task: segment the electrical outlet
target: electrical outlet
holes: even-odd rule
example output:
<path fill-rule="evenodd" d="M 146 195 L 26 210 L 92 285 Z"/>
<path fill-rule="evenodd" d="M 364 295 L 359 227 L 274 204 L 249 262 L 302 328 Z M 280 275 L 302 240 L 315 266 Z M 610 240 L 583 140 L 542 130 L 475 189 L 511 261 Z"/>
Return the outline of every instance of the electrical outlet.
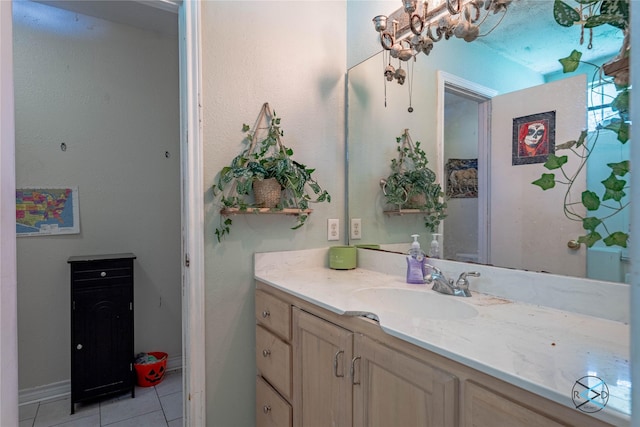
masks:
<path fill-rule="evenodd" d="M 339 240 L 339 219 L 328 219 L 327 228 L 327 239 L 330 241 L 335 241 Z"/>
<path fill-rule="evenodd" d="M 351 219 L 350 228 L 350 238 L 354 240 L 357 240 L 362 238 L 361 218 L 353 218 Z"/>

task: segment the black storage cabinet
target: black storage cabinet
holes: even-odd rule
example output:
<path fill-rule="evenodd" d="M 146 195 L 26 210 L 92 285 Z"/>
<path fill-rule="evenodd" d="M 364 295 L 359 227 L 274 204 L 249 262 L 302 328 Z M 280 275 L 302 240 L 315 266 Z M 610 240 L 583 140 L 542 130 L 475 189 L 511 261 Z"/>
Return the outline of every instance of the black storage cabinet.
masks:
<path fill-rule="evenodd" d="M 75 403 L 123 392 L 131 392 L 131 398 L 135 397 L 135 379 L 133 367 L 134 357 L 134 277 L 133 262 L 136 256 L 130 253 L 108 255 L 74 256 L 68 259 L 71 269 L 71 415 L 75 410 Z"/>

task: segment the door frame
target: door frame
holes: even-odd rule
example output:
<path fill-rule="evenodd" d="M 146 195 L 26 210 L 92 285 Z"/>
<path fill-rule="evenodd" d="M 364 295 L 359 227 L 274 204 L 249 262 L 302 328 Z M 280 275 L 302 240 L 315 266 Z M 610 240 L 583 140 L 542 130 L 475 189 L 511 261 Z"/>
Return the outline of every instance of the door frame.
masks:
<path fill-rule="evenodd" d="M 445 91 L 449 91 L 474 101 L 478 103 L 478 241 L 478 262 L 484 264 L 490 263 L 490 232 L 491 228 L 490 215 L 490 194 L 491 190 L 490 181 L 490 153 L 491 129 L 490 125 L 491 103 L 491 98 L 497 95 L 497 91 L 459 77 L 441 70 L 437 70 L 437 99 L 436 103 L 437 119 L 436 143 L 437 147 L 437 174 L 441 177 L 443 191 L 445 187 L 444 158 L 444 129 Z"/>
<path fill-rule="evenodd" d="M 205 292 L 204 257 L 204 232 L 203 163 L 202 129 L 200 96 L 201 88 L 200 1 L 184 0 L 178 8 L 179 30 L 180 120 L 180 138 L 182 193 L 182 296 L 183 426 L 206 426 L 206 374 L 205 351 Z"/>
<path fill-rule="evenodd" d="M 179 32 L 178 38 L 179 51 L 181 184 L 182 237 L 182 304 L 183 426 L 206 426 L 205 312 L 204 257 L 204 218 L 201 111 L 200 100 L 201 86 L 200 1 L 184 0 L 178 6 Z M 2 333 L 0 337 L 0 389 L 3 397 L 0 402 L 0 425 L 14 425 L 18 422 L 17 333 L 17 280 L 15 218 L 15 205 L 6 201 L 15 200 L 15 134 L 13 80 L 13 56 L 12 3 L 0 1 L 0 91 L 0 174 L 3 184 L 0 193 L 3 202 L 0 208 L 0 265 L 1 271 L 0 322 Z"/>

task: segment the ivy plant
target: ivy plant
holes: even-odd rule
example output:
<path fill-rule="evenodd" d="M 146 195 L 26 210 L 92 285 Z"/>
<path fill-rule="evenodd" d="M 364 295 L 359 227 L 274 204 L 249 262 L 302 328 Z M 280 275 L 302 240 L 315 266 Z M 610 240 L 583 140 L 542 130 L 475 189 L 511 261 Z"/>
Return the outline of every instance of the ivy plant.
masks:
<path fill-rule="evenodd" d="M 439 224 L 446 216 L 446 209 L 447 205 L 444 199 L 444 194 L 440 184 L 436 182 L 436 174 L 427 166 L 429 162 L 426 153 L 422 149 L 419 141 L 413 143 L 406 129 L 402 136 L 396 138 L 398 157 L 391 160 L 391 174 L 383 182 L 383 191 L 387 204 L 396 206 L 400 209 L 405 208 L 411 208 L 418 209 L 425 213 L 424 221 L 426 226 L 431 232 L 435 232 Z"/>
<path fill-rule="evenodd" d="M 255 129 L 244 123 L 241 131 L 245 133 L 244 142 L 248 145 L 240 154 L 233 158 L 229 165 L 222 168 L 218 176 L 217 182 L 212 187 L 214 196 L 220 196 L 220 202 L 224 208 L 236 208 L 242 211 L 251 211 L 258 212 L 260 207 L 251 202 L 254 181 L 274 178 L 282 187 L 282 196 L 277 206 L 270 210 L 277 211 L 291 208 L 301 210 L 296 214 L 297 222 L 291 229 L 295 230 L 303 226 L 308 218 L 306 211 L 309 207 L 309 203 L 330 202 L 331 198 L 328 192 L 321 187 L 312 174 L 315 170 L 293 159 L 293 150 L 282 143 L 281 138 L 284 134 L 280 126 L 281 120 L 266 102 L 262 108 Z M 215 232 L 219 243 L 230 231 L 232 219 L 222 219 Z M 264 121 L 267 126 L 259 127 Z"/>
<path fill-rule="evenodd" d="M 571 153 L 571 158 L 567 155 L 550 154 L 543 166 L 552 173 L 542 173 L 541 177 L 532 183 L 544 190 L 555 188 L 557 184 L 565 186 L 564 213 L 568 219 L 582 222 L 585 234 L 578 237 L 577 241 L 590 247 L 600 240 L 607 246 L 627 247 L 629 234 L 623 231 L 611 229 L 607 225 L 607 220 L 619 214 L 630 205 L 623 200 L 629 190 L 628 177 L 630 170 L 630 160 L 606 164 L 611 172 L 607 178 L 601 181 L 602 187 L 583 191 L 579 202 L 569 203 L 572 188 L 580 175 L 586 172 L 587 162 L 592 154 L 601 132 L 613 132 L 621 144 L 628 143 L 630 134 L 629 109 L 629 87 L 627 82 L 621 84 L 616 80 L 617 94 L 610 104 L 617 117 L 609 123 L 591 132 L 584 131 L 575 139 L 555 146 L 556 152 L 568 149 Z M 628 32 L 629 18 L 629 2 L 622 0 L 576 0 L 591 13 L 584 20 L 584 28 L 592 28 L 607 24 Z M 554 0 L 554 18 L 559 25 L 569 27 L 579 22 L 582 18 L 576 9 L 561 0 Z M 570 55 L 559 60 L 565 73 L 575 72 L 581 63 L 588 64 L 596 68 L 592 80 L 605 79 L 602 67 L 581 61 L 582 53 L 574 49 Z M 571 161 L 577 161 L 578 165 L 573 174 L 568 174 L 566 166 Z M 629 51 L 623 48 L 620 55 L 628 55 Z M 581 207 L 580 212 L 586 211 L 586 216 L 578 212 L 577 207 Z"/>

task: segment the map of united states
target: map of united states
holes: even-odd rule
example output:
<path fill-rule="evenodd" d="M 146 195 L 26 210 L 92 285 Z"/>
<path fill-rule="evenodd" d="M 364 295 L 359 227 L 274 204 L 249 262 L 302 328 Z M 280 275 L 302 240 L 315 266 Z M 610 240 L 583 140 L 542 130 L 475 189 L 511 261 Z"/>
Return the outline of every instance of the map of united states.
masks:
<path fill-rule="evenodd" d="M 73 191 L 71 188 L 61 189 L 18 189 L 16 192 L 16 217 L 17 233 L 36 233 L 74 226 L 73 204 Z"/>

